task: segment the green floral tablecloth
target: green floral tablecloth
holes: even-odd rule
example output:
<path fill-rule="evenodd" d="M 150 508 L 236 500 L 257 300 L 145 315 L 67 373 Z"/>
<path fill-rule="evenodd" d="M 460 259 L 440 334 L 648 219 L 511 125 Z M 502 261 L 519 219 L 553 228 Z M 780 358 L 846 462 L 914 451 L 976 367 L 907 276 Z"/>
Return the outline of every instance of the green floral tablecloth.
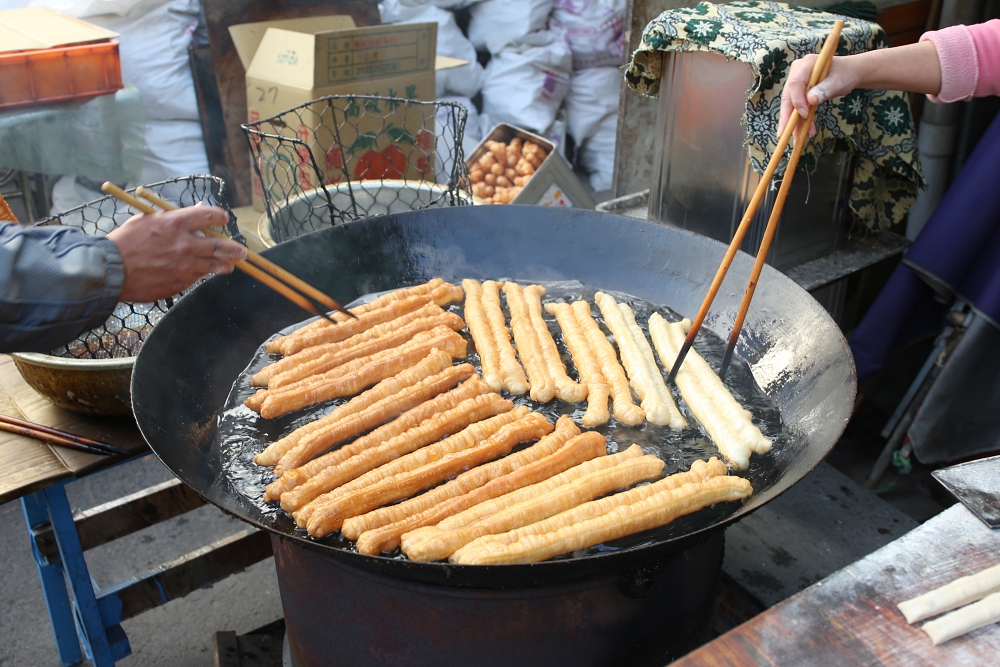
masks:
<path fill-rule="evenodd" d="M 792 60 L 819 50 L 837 18 L 846 21 L 836 54 L 849 55 L 889 46 L 884 31 L 876 24 L 782 3 L 751 0 L 718 5 L 702 2 L 694 7 L 666 11 L 648 25 L 625 75 L 629 86 L 641 93 L 655 97 L 660 83 L 662 51 L 708 51 L 750 64 L 754 74 L 754 84 L 748 95 L 744 120 L 748 152 L 754 169 L 761 173 L 776 145 L 781 90 Z M 816 115 L 817 136 L 806 146 L 801 163 L 808 168 L 820 154 L 846 150 L 857 154 L 850 206 L 862 223 L 872 229 L 884 229 L 900 221 L 916 197 L 918 185 L 923 185 L 912 118 L 907 97 L 902 92 L 857 89 L 845 96 L 821 104 Z"/>

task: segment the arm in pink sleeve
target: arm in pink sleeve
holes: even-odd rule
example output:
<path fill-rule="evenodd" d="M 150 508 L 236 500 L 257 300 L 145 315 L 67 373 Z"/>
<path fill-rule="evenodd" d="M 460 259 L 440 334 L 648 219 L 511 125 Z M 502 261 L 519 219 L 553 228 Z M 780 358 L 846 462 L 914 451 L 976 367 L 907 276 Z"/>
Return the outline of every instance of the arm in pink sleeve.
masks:
<path fill-rule="evenodd" d="M 939 93 L 928 97 L 935 102 L 951 102 L 970 99 L 975 96 L 1000 95 L 1000 20 L 995 19 L 988 22 L 971 26 L 958 25 L 927 33 L 919 41 L 929 40 L 934 44 L 940 62 L 942 85 Z"/>

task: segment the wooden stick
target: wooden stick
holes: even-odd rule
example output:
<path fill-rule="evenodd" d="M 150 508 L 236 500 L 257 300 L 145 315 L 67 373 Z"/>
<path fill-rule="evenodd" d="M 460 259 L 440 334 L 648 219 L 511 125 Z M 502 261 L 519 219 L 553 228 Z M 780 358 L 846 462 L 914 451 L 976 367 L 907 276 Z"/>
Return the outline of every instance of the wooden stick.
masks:
<path fill-rule="evenodd" d="M 782 158 L 800 117 L 798 111 L 793 110 L 756 188 L 751 200 L 712 282 L 688 334 L 668 376 L 667 382 L 673 382 L 704 321 L 755 215 Z M 834 30 L 826 39 L 819 58 L 813 67 L 807 89 L 812 88 L 823 78 L 823 54 L 828 51 L 832 53 L 837 45 L 843 22 L 839 22 L 839 27 L 835 26 Z"/>
<path fill-rule="evenodd" d="M 114 445 L 94 440 L 85 437 L 0 414 L 0 430 L 40 440 L 44 442 L 98 455 L 128 455 L 129 451 Z"/>
<path fill-rule="evenodd" d="M 267 273 L 243 260 L 239 260 L 234 266 L 269 287 L 311 314 L 323 317 L 333 324 L 337 323 L 322 310 L 305 297 Z M 151 214 L 157 212 L 154 207 L 123 190 L 110 182 L 105 182 L 101 188 L 104 193 L 111 195 L 145 214 Z"/>
<path fill-rule="evenodd" d="M 759 248 L 753 269 L 730 336 L 719 374 L 720 378 L 724 378 L 730 362 L 772 241 L 803 149 L 808 140 L 809 131 L 817 109 L 817 105 L 811 105 L 808 116 L 802 124 L 796 136 L 794 145 Z M 831 33 L 828 37 L 814 66 L 809 83 L 810 88 L 825 78 L 828 73 L 844 22 L 837 20 Z M 797 119 L 790 118 L 788 125 L 794 126 Z"/>

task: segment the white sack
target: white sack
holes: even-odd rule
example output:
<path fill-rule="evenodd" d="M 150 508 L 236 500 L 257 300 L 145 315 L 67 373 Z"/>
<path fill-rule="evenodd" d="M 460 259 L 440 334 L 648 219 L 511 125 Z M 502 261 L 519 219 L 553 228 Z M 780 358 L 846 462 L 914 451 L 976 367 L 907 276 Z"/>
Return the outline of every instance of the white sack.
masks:
<path fill-rule="evenodd" d="M 549 25 L 551 29 L 565 32 L 567 41 L 573 54 L 573 66 L 575 70 L 609 66 L 618 66 L 622 64 L 624 45 L 624 25 L 626 5 L 625 0 L 555 0 L 552 14 Z"/>
<path fill-rule="evenodd" d="M 401 5 L 409 7 L 414 7 L 435 6 L 440 8 L 453 10 L 471 6 L 481 0 L 400 0 Z"/>
<path fill-rule="evenodd" d="M 468 61 L 468 65 L 436 72 L 436 97 L 447 95 L 456 95 L 464 97 L 473 97 L 481 90 L 484 77 L 484 70 L 477 60 L 475 48 L 458 27 L 454 15 L 450 12 L 431 5 L 414 7 L 403 5 L 401 0 L 384 0 L 378 4 L 382 23 L 418 23 L 433 22 L 438 24 L 437 45 L 437 55 L 452 57 Z"/>
<path fill-rule="evenodd" d="M 578 153 L 580 163 L 588 173 L 591 186 L 595 192 L 601 192 L 610 190 L 612 186 L 617 125 L 617 116 L 607 116 L 602 121 L 592 136 L 584 142 Z"/>
<path fill-rule="evenodd" d="M 451 141 L 451 112 L 446 108 L 439 108 L 436 115 L 436 123 L 440 143 L 436 151 L 435 170 L 436 182 L 444 184 L 449 181 L 453 164 L 453 157 L 454 153 Z M 455 102 L 465 107 L 468 113 L 462 144 L 464 159 L 468 159 L 481 141 L 480 120 L 474 105 L 469 98 L 458 96 L 448 96 L 437 99 L 443 101 Z"/>
<path fill-rule="evenodd" d="M 506 46 L 520 42 L 529 34 L 546 28 L 553 5 L 552 0 L 486 0 L 472 6 L 468 32 L 469 39 L 477 49 L 486 50 L 495 55 Z"/>
<path fill-rule="evenodd" d="M 557 152 L 565 158 L 566 154 L 565 148 L 566 146 L 567 124 L 565 117 L 565 106 L 559 112 L 556 118 L 546 131 L 541 135 L 553 143 Z"/>
<path fill-rule="evenodd" d="M 538 132 L 544 131 L 551 126 L 569 87 L 572 56 L 566 43 L 560 36 L 548 31 L 540 31 L 527 36 L 519 43 L 506 47 L 492 57 L 487 66 L 483 91 L 483 111 L 494 124 L 504 122 Z"/>
<path fill-rule="evenodd" d="M 573 136 L 577 146 L 593 136 L 607 115 L 617 116 L 623 76 L 622 71 L 615 67 L 601 67 L 573 72 L 569 90 L 564 103 L 569 133 Z"/>

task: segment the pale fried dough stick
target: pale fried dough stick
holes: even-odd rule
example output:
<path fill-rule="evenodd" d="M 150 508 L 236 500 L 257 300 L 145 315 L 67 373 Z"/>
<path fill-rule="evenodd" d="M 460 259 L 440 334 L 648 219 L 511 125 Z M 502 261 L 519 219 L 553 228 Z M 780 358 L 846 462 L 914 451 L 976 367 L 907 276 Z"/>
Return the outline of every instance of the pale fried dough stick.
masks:
<path fill-rule="evenodd" d="M 408 348 L 391 357 L 373 360 L 353 373 L 329 380 L 324 379 L 317 384 L 295 389 L 268 397 L 260 409 L 263 418 L 272 419 L 290 412 L 328 400 L 357 393 L 366 387 L 416 364 L 433 348 L 449 353 L 455 359 L 465 357 L 467 344 L 464 338 L 450 330 L 446 333 Z"/>
<path fill-rule="evenodd" d="M 608 384 L 613 401 L 614 418 L 620 423 L 631 426 L 641 424 L 645 418 L 645 412 L 633 402 L 625 371 L 619 363 L 614 348 L 592 316 L 590 303 L 583 301 L 576 301 L 571 306 L 593 352 L 600 365 L 602 375 Z"/>
<path fill-rule="evenodd" d="M 606 423 L 610 417 L 608 406 L 610 388 L 601 372 L 600 365 L 572 308 L 568 303 L 550 303 L 545 306 L 546 311 L 555 316 L 563 333 L 564 339 L 579 373 L 581 382 L 587 385 L 588 393 L 588 407 L 582 419 L 583 426 L 593 427 Z"/>
<path fill-rule="evenodd" d="M 467 399 L 454 407 L 434 415 L 415 426 L 373 447 L 362 449 L 347 446 L 355 453 L 341 463 L 328 467 L 305 484 L 281 495 L 281 505 L 286 512 L 294 512 L 318 496 L 339 487 L 380 466 L 459 431 L 471 424 L 512 410 L 514 406 L 511 402 L 491 392 Z"/>
<path fill-rule="evenodd" d="M 622 462 L 610 468 L 586 475 L 541 495 L 507 507 L 501 511 L 456 530 L 445 530 L 407 549 L 407 543 L 403 543 L 405 554 L 412 560 L 422 562 L 435 561 L 448 557 L 464 545 L 481 536 L 504 532 L 542 520 L 617 489 L 625 488 L 642 481 L 658 477 L 664 465 L 663 461 L 651 454 Z"/>
<path fill-rule="evenodd" d="M 511 394 L 522 395 L 528 392 L 529 386 L 524 370 L 518 361 L 511 343 L 511 334 L 506 324 L 500 302 L 500 284 L 495 281 L 489 280 L 484 282 L 481 298 L 485 314 L 497 348 L 499 360 L 499 370 L 504 386 Z"/>
<path fill-rule="evenodd" d="M 677 489 L 664 491 L 632 504 L 621 505 L 603 515 L 540 535 L 528 535 L 514 543 L 486 542 L 464 552 L 460 557 L 456 554 L 455 561 L 464 564 L 489 564 L 537 562 L 622 537 L 668 524 L 678 517 L 717 503 L 741 500 L 753 492 L 748 480 L 731 476 L 721 476 L 696 484 L 687 484 Z"/>
<path fill-rule="evenodd" d="M 555 383 L 548 370 L 537 335 L 532 324 L 526 300 L 521 286 L 513 282 L 506 282 L 503 286 L 511 316 L 510 322 L 519 357 L 527 375 L 530 388 L 529 394 L 532 400 L 544 403 L 552 400 L 555 395 Z"/>
<path fill-rule="evenodd" d="M 323 344 L 307 348 L 295 354 L 283 358 L 266 366 L 252 377 L 252 386 L 267 386 L 270 379 L 275 376 L 299 365 L 315 360 L 328 353 L 339 353 L 355 347 L 374 339 L 382 337 L 415 320 L 437 316 L 446 312 L 435 304 L 429 303 L 417 310 L 385 323 L 377 325 L 365 331 L 340 342 Z"/>
<path fill-rule="evenodd" d="M 261 466 L 274 466 L 283 454 L 291 449 L 303 438 L 336 423 L 345 418 L 377 404 L 384 408 L 397 402 L 391 398 L 397 394 L 402 394 L 399 398 L 399 405 L 407 405 L 406 401 L 415 396 L 420 396 L 420 389 L 410 389 L 429 377 L 444 373 L 451 379 L 451 384 L 441 385 L 446 388 L 473 374 L 475 370 L 468 364 L 458 366 L 451 370 L 451 356 L 436 349 L 413 367 L 402 372 L 391 378 L 386 379 L 337 408 L 328 415 L 295 430 L 290 434 L 269 445 L 264 451 L 255 456 L 254 461 Z M 400 411 L 409 409 L 401 406 Z"/>
<path fill-rule="evenodd" d="M 582 504 L 541 521 L 504 533 L 483 536 L 471 542 L 456 553 L 454 558 L 460 558 L 462 552 L 473 549 L 478 545 L 487 542 L 513 543 L 527 535 L 537 535 L 552 532 L 563 527 L 601 516 L 621 505 L 632 504 L 661 492 L 679 488 L 687 484 L 700 483 L 715 477 L 725 476 L 727 472 L 726 465 L 713 456 L 708 462 L 697 460 L 693 463 L 689 471 L 671 475 L 655 482 Z"/>
<path fill-rule="evenodd" d="M 587 398 L 588 392 L 587 385 L 573 381 L 567 374 L 555 342 L 543 316 L 541 299 L 546 293 L 545 288 L 539 285 L 532 285 L 522 290 L 527 304 L 529 316 L 541 350 L 543 359 L 546 364 L 549 376 L 553 379 L 556 397 L 564 401 L 572 403 L 580 402 Z"/>
<path fill-rule="evenodd" d="M 563 414 L 557 421 L 555 430 L 535 444 L 521 451 L 493 462 L 479 466 L 461 474 L 452 481 L 406 501 L 354 517 L 346 521 L 342 531 L 348 539 L 357 539 L 362 533 L 374 531 L 390 525 L 399 526 L 417 516 L 421 516 L 449 500 L 461 496 L 481 487 L 489 482 L 546 457 L 561 449 L 568 441 L 578 435 L 580 431 L 571 418 Z M 394 549 L 398 544 L 398 536 L 407 531 L 403 529 L 395 538 L 395 544 L 386 550 Z M 409 530 L 418 527 L 414 524 Z"/>
<path fill-rule="evenodd" d="M 441 326 L 445 326 L 455 331 L 465 330 L 465 322 L 457 314 L 445 312 L 437 316 L 419 319 L 405 325 L 401 325 L 393 332 L 339 353 L 327 354 L 310 362 L 295 367 L 273 377 L 267 387 L 278 389 L 308 377 L 328 372 L 352 360 L 372 355 L 387 349 L 399 347 L 414 338 L 416 334 L 426 332 Z M 397 319 L 388 324 L 398 324 Z"/>
<path fill-rule="evenodd" d="M 510 411 L 468 426 L 462 431 L 439 442 L 406 455 L 370 471 L 332 491 L 318 497 L 305 505 L 292 515 L 300 527 L 305 527 L 312 514 L 340 496 L 372 485 L 394 475 L 416 469 L 429 462 L 438 460 L 451 453 L 471 448 L 493 435 L 502 427 L 515 422 L 529 414 L 530 410 L 524 406 L 520 406 Z"/>
<path fill-rule="evenodd" d="M 476 376 L 470 363 L 457 366 L 451 366 L 436 375 L 426 378 L 415 385 L 381 401 L 373 407 L 388 414 L 402 413 L 395 419 L 379 427 L 351 443 L 321 456 L 296 469 L 285 471 L 281 477 L 268 485 L 264 498 L 268 501 L 280 499 L 281 495 L 305 483 L 331 466 L 335 466 L 360 452 L 377 445 L 417 425 L 434 415 L 454 407 L 466 399 L 489 393 L 492 389 Z M 330 431 L 336 429 L 335 423 L 311 436 L 330 440 Z M 458 387 L 450 391 L 445 391 L 463 376 L 468 378 Z"/>
<path fill-rule="evenodd" d="M 658 366 L 648 340 L 636 320 L 634 312 L 626 303 L 619 303 L 618 307 L 624 318 L 634 341 L 640 352 L 647 376 L 662 405 L 666 407 L 669 412 L 669 424 L 672 429 L 679 430 L 687 428 L 687 422 L 681 413 L 676 404 L 671 391 L 667 386 Z"/>
<path fill-rule="evenodd" d="M 646 420 L 653 424 L 662 425 L 672 424 L 672 416 L 670 406 L 665 403 L 648 368 L 639 341 L 634 337 L 623 312 L 613 297 L 599 291 L 595 296 L 595 300 L 604 317 L 605 323 L 613 335 L 621 356 L 622 362 L 628 374 L 630 385 L 640 400 L 640 404 L 645 413 Z M 641 343 L 646 344 L 644 335 Z"/>
<path fill-rule="evenodd" d="M 307 526 L 311 536 L 320 537 L 340 528 L 345 519 L 409 496 L 436 484 L 457 473 L 507 453 L 519 443 L 539 439 L 553 430 L 553 425 L 539 413 L 530 413 L 523 418 L 504 427 L 476 446 L 464 451 L 453 453 L 413 470 L 387 478 L 376 484 L 339 497 L 313 514 Z"/>
<path fill-rule="evenodd" d="M 348 531 L 347 524 L 362 517 L 350 518 L 343 528 L 344 534 L 349 539 L 357 539 L 359 552 L 370 555 L 376 555 L 382 551 L 390 551 L 398 547 L 401 535 L 421 526 L 432 525 L 453 514 L 485 501 L 549 478 L 585 461 L 606 455 L 606 443 L 604 437 L 595 432 L 588 432 L 573 439 L 558 451 L 508 474 L 493 480 L 483 486 L 396 523 L 357 535 L 354 529 Z"/>
<path fill-rule="evenodd" d="M 691 349 L 675 380 L 682 396 L 695 417 L 705 430 L 725 459 L 742 471 L 748 468 L 751 453 L 765 454 L 771 448 L 771 443 L 752 422 L 752 416 L 735 399 L 718 376 L 699 354 Z M 664 367 L 672 367 L 690 326 L 690 320 L 670 324 L 658 314 L 654 313 L 649 320 L 650 334 Z"/>
<path fill-rule="evenodd" d="M 499 353 L 482 304 L 482 287 L 478 281 L 470 279 L 466 279 L 461 282 L 465 292 L 464 313 L 469 329 L 482 363 L 482 378 L 495 391 L 499 393 L 503 390 L 503 380 L 500 374 Z"/>

